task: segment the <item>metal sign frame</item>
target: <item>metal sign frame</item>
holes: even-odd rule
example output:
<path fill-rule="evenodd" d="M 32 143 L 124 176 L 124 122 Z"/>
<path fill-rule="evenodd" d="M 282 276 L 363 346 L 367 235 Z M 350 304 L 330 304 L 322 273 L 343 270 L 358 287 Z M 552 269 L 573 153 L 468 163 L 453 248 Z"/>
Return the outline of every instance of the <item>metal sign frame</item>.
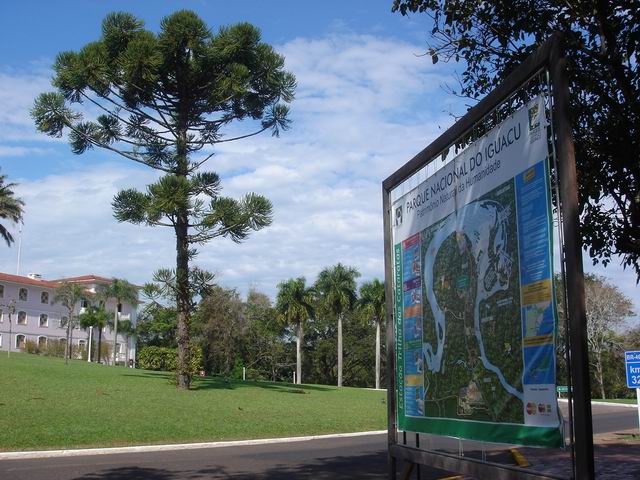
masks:
<path fill-rule="evenodd" d="M 394 299 L 393 278 L 393 249 L 391 233 L 391 191 L 435 159 L 450 146 L 467 134 L 484 118 L 540 71 L 548 70 L 553 92 L 553 124 L 558 162 L 559 191 L 558 208 L 563 238 L 560 255 L 566 276 L 566 291 L 571 383 L 573 402 L 573 420 L 571 424 L 574 441 L 572 452 L 575 479 L 594 480 L 593 438 L 586 323 L 584 283 L 581 242 L 579 231 L 579 210 L 574 145 L 569 116 L 569 89 L 561 34 L 554 34 L 481 101 L 434 141 L 382 182 L 385 276 L 386 299 Z M 386 306 L 388 441 L 388 475 L 391 480 L 396 478 L 398 460 L 419 465 L 425 465 L 482 478 L 509 479 L 544 479 L 555 478 L 519 468 L 412 447 L 398 443 L 395 366 L 394 301 L 387 301 Z"/>

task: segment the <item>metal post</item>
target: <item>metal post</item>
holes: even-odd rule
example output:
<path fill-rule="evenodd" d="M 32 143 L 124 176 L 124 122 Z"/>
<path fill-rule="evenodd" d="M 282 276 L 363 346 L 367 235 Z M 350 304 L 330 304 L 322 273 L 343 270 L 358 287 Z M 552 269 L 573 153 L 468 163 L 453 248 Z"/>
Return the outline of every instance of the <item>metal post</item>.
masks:
<path fill-rule="evenodd" d="M 385 276 L 386 320 L 387 378 L 387 391 L 388 441 L 387 457 L 388 461 L 388 479 L 396 480 L 397 468 L 396 457 L 392 455 L 392 448 L 397 442 L 396 395 L 395 362 L 394 308 L 393 268 L 392 243 L 390 223 L 390 192 L 383 186 L 382 190 L 383 208 L 384 248 Z"/>
<path fill-rule="evenodd" d="M 574 391 L 574 408 L 575 420 L 573 424 L 574 431 L 576 460 L 575 478 L 582 480 L 590 480 L 595 479 L 593 449 L 593 436 L 587 340 L 585 299 L 581 244 L 579 230 L 579 214 L 577 180 L 574 145 L 569 116 L 569 89 L 566 71 L 566 63 L 561 46 L 557 40 L 551 52 L 550 64 L 553 87 L 553 92 L 560 175 L 559 174 L 564 238 L 564 256 L 566 263 L 568 312 L 570 328 L 571 362 L 571 374 Z"/>
<path fill-rule="evenodd" d="M 22 222 L 20 222 L 19 227 L 19 236 L 17 253 L 16 274 L 17 275 L 19 275 L 20 267 L 21 254 L 22 236 L 22 230 L 23 226 Z"/>
<path fill-rule="evenodd" d="M 420 480 L 421 478 L 421 473 L 420 464 L 417 464 L 416 467 L 416 476 L 417 480 Z M 420 447 L 420 438 L 419 433 L 416 433 L 415 436 L 415 444 L 417 449 L 421 448 Z"/>
<path fill-rule="evenodd" d="M 93 326 L 90 326 L 89 329 L 88 351 L 88 356 L 87 361 L 90 362 L 91 362 L 92 358 L 92 338 Z"/>
<path fill-rule="evenodd" d="M 10 356 L 10 354 L 12 346 L 12 316 L 15 312 L 15 299 L 12 299 L 9 303 L 8 307 L 9 333 L 8 354 L 8 359 Z"/>
<path fill-rule="evenodd" d="M 636 388 L 636 395 L 638 411 L 639 429 L 640 431 L 640 388 Z"/>

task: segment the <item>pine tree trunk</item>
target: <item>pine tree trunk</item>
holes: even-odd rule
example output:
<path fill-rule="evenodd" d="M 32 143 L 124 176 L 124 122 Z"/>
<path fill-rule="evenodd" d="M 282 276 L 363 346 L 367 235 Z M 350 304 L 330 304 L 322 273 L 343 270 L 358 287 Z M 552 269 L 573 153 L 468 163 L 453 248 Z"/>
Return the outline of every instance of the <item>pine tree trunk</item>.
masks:
<path fill-rule="evenodd" d="M 177 341 L 177 369 L 176 374 L 177 388 L 182 389 L 188 389 L 191 381 L 191 375 L 189 369 L 189 336 L 188 327 L 189 305 L 188 260 L 188 233 L 187 214 L 179 216 L 175 229 L 176 233 L 177 250 L 176 263 L 177 317 L 177 329 L 176 333 Z"/>
<path fill-rule="evenodd" d="M 338 387 L 342 387 L 342 379 L 343 357 L 342 359 L 343 353 L 343 349 L 342 326 L 342 313 L 338 317 Z"/>
<path fill-rule="evenodd" d="M 113 353 L 113 366 L 117 365 L 117 345 L 118 323 L 118 309 L 119 301 L 120 300 L 116 299 L 116 305 L 114 317 L 114 341 L 113 346 L 114 344 Z"/>
<path fill-rule="evenodd" d="M 176 385 L 178 389 L 188 389 L 191 382 L 189 336 L 189 312 L 191 300 L 189 280 L 189 220 L 187 208 L 181 208 L 175 217 L 174 229 L 176 236 L 176 315 L 177 325 L 176 330 L 177 352 L 176 379 Z M 189 165 L 188 161 L 187 140 L 188 97 L 189 93 L 183 84 L 181 85 L 180 102 L 176 128 L 177 135 L 176 154 L 177 166 L 175 172 L 176 176 L 184 178 L 188 176 Z M 182 84 L 183 79 L 180 71 L 177 75 L 178 84 Z"/>
<path fill-rule="evenodd" d="M 299 322 L 298 327 L 297 337 L 296 354 L 297 365 L 296 366 L 296 384 L 302 384 L 302 352 L 301 347 L 303 340 L 303 326 L 302 322 Z"/>
<path fill-rule="evenodd" d="M 381 346 L 380 344 L 381 328 L 380 323 L 378 320 L 376 323 L 376 341 L 375 350 L 376 348 L 375 355 L 376 355 L 375 362 L 375 388 L 378 389 L 380 388 L 380 350 Z"/>

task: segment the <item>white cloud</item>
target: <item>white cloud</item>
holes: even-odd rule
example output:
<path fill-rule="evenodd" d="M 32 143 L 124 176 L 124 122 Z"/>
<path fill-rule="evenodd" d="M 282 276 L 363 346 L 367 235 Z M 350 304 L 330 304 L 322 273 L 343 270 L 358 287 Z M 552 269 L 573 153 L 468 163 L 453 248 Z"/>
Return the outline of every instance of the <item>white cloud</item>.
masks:
<path fill-rule="evenodd" d="M 48 74 L 39 69 L 33 72 L 0 71 L 0 141 L 11 141 L 42 140 L 46 138 L 36 132 L 34 125 L 29 113 L 35 99 L 38 94 L 52 89 Z"/>
<path fill-rule="evenodd" d="M 312 282 L 321 268 L 341 262 L 358 267 L 365 279 L 383 275 L 381 181 L 440 134 L 452 122 L 447 113 L 451 99 L 445 98 L 439 87 L 447 80 L 440 65 L 436 70 L 427 59 L 418 57 L 423 47 L 387 38 L 341 34 L 315 39 L 299 38 L 279 47 L 298 80 L 297 98 L 292 106 L 293 128 L 278 139 L 267 135 L 220 145 L 207 167 L 223 175 L 223 194 L 237 197 L 250 190 L 265 195 L 274 203 L 275 217 L 273 226 L 254 234 L 240 246 L 226 239 L 215 240 L 200 249 L 197 264 L 218 274 L 221 283 L 245 291 L 252 284 L 273 296 L 278 281 L 303 275 Z M 32 180 L 17 179 L 27 210 L 23 248 L 23 272 L 36 271 L 50 277 L 91 273 L 126 277 L 137 283 L 147 281 L 155 269 L 174 265 L 175 257 L 172 231 L 116 223 L 109 204 L 120 187 L 142 187 L 155 178 L 155 173 L 115 158 L 104 164 L 105 154 L 86 153 L 80 165 L 68 154 L 73 170 Z M 37 92 L 48 89 L 35 79 L 24 89 L 0 74 L 0 87 L 17 88 L 16 96 L 24 99 L 14 106 L 24 112 L 7 117 L 16 128 L 32 128 L 23 114 Z M 9 273 L 15 270 L 15 248 L 0 250 L 0 267 Z M 454 103 L 453 108 L 458 114 L 464 107 Z M 0 98 L 0 108 L 7 100 L 7 94 Z"/>

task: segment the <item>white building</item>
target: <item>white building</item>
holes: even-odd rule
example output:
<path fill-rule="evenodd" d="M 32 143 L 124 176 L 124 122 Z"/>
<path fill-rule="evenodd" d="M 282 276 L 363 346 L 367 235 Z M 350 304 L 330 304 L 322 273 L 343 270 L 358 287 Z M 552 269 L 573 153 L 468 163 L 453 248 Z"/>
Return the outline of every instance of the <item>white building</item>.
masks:
<path fill-rule="evenodd" d="M 80 314 L 88 307 L 99 286 L 111 283 L 112 279 L 93 275 L 48 280 L 42 279 L 39 275 L 31 274 L 27 277 L 9 274 L 0 272 L 0 350 L 23 351 L 27 341 L 34 341 L 43 349 L 49 342 L 66 342 L 66 328 L 60 325 L 66 323 L 67 309 L 61 305 L 53 302 L 55 291 L 63 282 L 78 283 L 84 287 L 88 297 L 76 305 L 75 314 Z M 93 352 L 94 358 L 98 339 L 97 328 L 81 329 L 79 326 L 73 329 L 72 342 L 74 352 L 87 348 L 92 337 L 94 348 Z M 118 362 L 124 362 L 128 359 L 135 359 L 136 348 L 134 336 L 126 337 L 119 332 L 115 349 L 118 353 Z M 105 306 L 107 311 L 112 312 L 118 311 L 119 320 L 130 320 L 135 326 L 137 305 L 131 305 L 126 303 L 117 305 L 115 299 L 109 299 Z M 113 345 L 113 333 L 109 327 L 103 327 L 102 343 Z M 103 363 L 112 362 L 112 354 L 107 358 L 100 358 Z"/>

